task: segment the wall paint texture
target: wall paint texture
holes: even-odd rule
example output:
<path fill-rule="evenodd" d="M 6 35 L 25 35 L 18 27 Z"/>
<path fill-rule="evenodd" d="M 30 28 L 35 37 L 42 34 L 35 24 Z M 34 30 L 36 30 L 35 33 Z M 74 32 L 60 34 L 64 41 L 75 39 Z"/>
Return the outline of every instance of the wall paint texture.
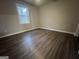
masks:
<path fill-rule="evenodd" d="M 40 8 L 40 27 L 45 28 L 51 29 L 64 31 L 68 32 L 75 33 L 76 28 L 78 23 L 79 17 L 78 18 L 79 14 L 79 5 L 78 7 L 79 1 L 77 0 L 58 0 L 56 1 L 52 2 L 54 1 L 52 1 L 46 5 L 45 5 L 41 7 Z"/>
<path fill-rule="evenodd" d="M 77 25 L 79 21 L 79 16 L 78 18 L 79 14 L 79 9 L 78 4 L 79 6 L 79 1 L 77 0 L 62 0 L 52 1 L 49 3 L 43 6 L 42 6 L 39 8 L 35 6 L 28 4 L 27 5 L 29 9 L 30 15 L 30 19 L 31 23 L 26 25 L 26 24 L 23 25 L 19 24 L 19 19 L 16 7 L 16 0 L 1 0 L 0 3 L 0 36 L 2 36 L 18 32 L 25 30 L 27 30 L 35 28 L 42 28 L 40 27 L 45 28 L 51 29 L 64 31 L 69 32 L 75 33 L 74 32 L 76 31 Z"/>
<path fill-rule="evenodd" d="M 37 21 L 38 19 L 37 18 L 38 14 L 37 10 L 38 12 L 38 8 L 34 6 L 32 6 L 28 4 L 27 5 L 29 9 L 30 12 L 31 10 L 30 15 L 30 19 L 31 23 L 27 25 L 26 24 L 24 25 L 19 24 L 19 18 L 16 7 L 16 0 L 0 0 L 0 36 L 2 36 L 6 35 L 11 34 L 25 30 L 29 30 L 30 29 L 35 28 L 39 25 L 37 25 Z M 33 15 L 33 13 L 34 13 L 34 14 Z"/>

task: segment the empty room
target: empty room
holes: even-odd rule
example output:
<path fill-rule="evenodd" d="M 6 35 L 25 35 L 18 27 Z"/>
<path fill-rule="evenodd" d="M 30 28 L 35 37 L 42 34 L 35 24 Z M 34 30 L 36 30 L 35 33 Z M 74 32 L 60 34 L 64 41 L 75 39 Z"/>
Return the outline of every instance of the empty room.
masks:
<path fill-rule="evenodd" d="M 79 59 L 79 0 L 0 0 L 0 59 Z"/>

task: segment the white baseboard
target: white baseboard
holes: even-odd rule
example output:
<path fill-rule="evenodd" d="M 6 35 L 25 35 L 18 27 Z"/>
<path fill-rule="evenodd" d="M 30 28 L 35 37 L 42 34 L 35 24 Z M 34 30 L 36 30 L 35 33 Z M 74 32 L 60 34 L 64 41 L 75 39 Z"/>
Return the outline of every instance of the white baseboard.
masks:
<path fill-rule="evenodd" d="M 0 37 L 1 38 L 2 38 L 14 35 L 18 34 L 29 31 L 36 29 L 38 28 L 31 28 L 33 29 L 25 30 L 18 32 L 10 34 L 5 35 Z"/>
<path fill-rule="evenodd" d="M 53 29 L 41 27 L 39 28 L 44 29 L 54 31 L 66 33 L 71 34 L 75 36 L 78 36 L 76 33 L 65 31 Z M 39 29 L 37 28 L 31 28 L 33 29 L 25 30 L 18 32 L 10 34 L 5 35 L 0 37 L 1 38 L 2 38 L 14 35 L 18 34 L 29 31 L 36 29 Z"/>
<path fill-rule="evenodd" d="M 74 32 L 70 32 L 61 30 L 59 30 L 48 28 L 40 27 L 43 29 L 45 29 L 53 31 L 61 32 L 71 34 L 75 36 L 76 36 Z"/>

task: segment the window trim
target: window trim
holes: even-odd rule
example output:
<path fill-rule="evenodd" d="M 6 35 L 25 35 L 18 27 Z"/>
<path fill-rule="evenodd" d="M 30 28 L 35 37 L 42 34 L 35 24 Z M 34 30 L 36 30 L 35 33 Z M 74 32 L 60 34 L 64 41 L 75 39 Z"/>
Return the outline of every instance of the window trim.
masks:
<path fill-rule="evenodd" d="M 29 23 L 24 23 L 27 24 L 31 24 L 31 20 L 30 11 L 29 5 L 24 2 L 20 1 L 19 0 L 16 4 L 16 10 L 17 8 L 17 6 L 20 4 L 24 5 L 28 10 L 28 14 L 30 15 L 28 15 L 29 19 Z M 19 24 L 23 25 L 25 24 L 21 24 L 20 21 L 20 16 L 22 15 L 19 15 L 18 10 L 17 11 L 17 12 L 19 20 Z M 24 16 L 23 14 L 22 16 Z"/>

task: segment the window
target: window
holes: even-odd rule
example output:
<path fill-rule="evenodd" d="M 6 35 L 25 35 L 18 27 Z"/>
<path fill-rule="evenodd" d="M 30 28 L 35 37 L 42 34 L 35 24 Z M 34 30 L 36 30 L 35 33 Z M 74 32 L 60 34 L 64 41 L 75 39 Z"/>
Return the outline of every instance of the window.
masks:
<path fill-rule="evenodd" d="M 23 4 L 18 3 L 17 5 L 16 3 L 17 7 L 18 14 L 19 16 L 20 24 L 26 24 L 30 23 L 30 20 L 28 7 Z"/>

